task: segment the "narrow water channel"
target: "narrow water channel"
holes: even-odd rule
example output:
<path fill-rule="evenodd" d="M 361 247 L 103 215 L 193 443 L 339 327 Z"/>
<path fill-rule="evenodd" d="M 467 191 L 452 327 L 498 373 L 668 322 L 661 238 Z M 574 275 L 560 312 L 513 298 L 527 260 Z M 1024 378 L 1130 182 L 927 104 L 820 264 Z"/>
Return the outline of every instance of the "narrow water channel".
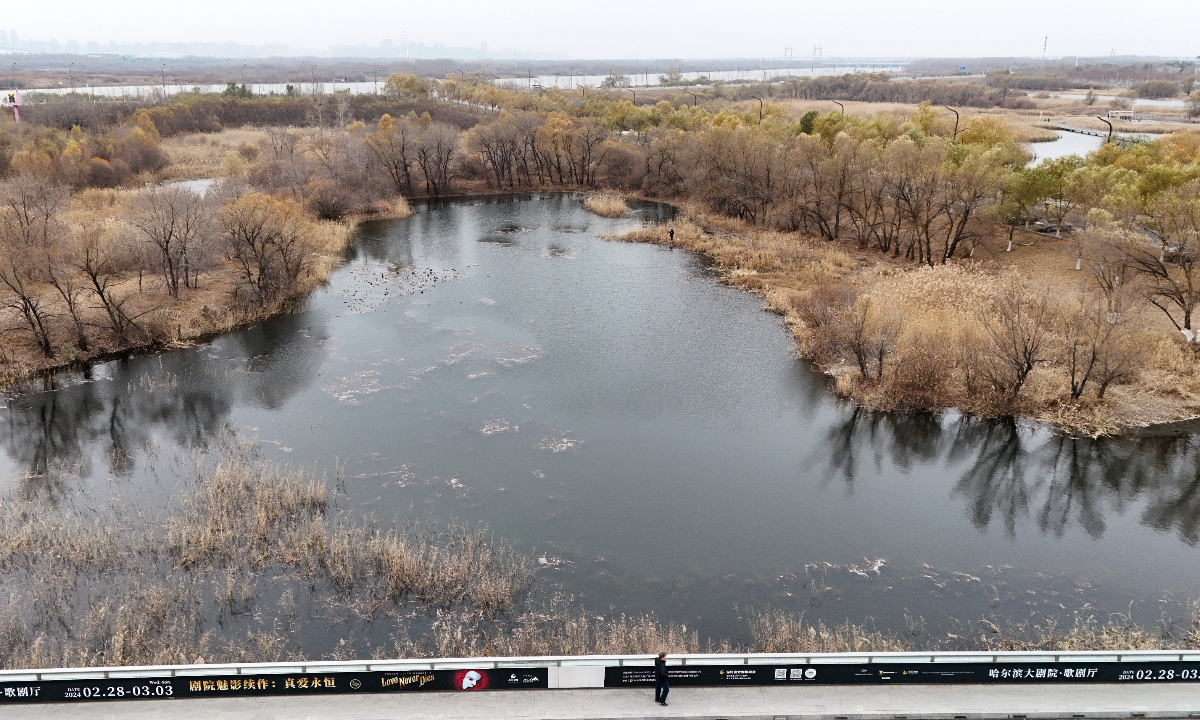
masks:
<path fill-rule="evenodd" d="M 717 637 L 745 637 L 740 608 L 781 607 L 819 620 L 863 622 L 896 631 L 923 617 L 929 632 L 944 633 L 982 618 L 1016 622 L 1133 610 L 1136 621 L 1182 616 L 1185 602 L 1200 595 L 1200 453 L 1191 434 L 1105 441 L 1071 440 L 1012 421 L 976 421 L 954 414 L 872 414 L 834 398 L 826 378 L 796 359 L 791 337 L 758 298 L 720 284 L 701 257 L 601 238 L 641 223 L 670 221 L 670 207 L 646 204 L 621 221 L 586 214 L 575 196 L 551 194 L 420 203 L 413 218 L 363 226 L 346 265 L 297 312 L 194 348 L 100 364 L 83 375 L 63 375 L 52 389 L 8 397 L 0 414 L 2 490 L 49 503 L 124 503 L 149 509 L 169 502 L 184 480 L 180 455 L 204 450 L 218 432 L 256 439 L 267 459 L 343 474 L 349 506 L 378 518 L 435 518 L 487 523 L 494 533 L 539 558 L 540 575 L 599 613 L 656 613 Z"/>

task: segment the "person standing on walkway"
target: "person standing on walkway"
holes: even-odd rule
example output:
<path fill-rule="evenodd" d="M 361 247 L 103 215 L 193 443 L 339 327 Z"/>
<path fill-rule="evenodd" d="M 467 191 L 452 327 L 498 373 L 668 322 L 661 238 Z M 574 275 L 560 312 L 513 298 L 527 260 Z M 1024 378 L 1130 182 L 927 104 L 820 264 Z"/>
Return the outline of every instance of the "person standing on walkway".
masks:
<path fill-rule="evenodd" d="M 666 657 L 667 653 L 664 651 L 659 653 L 654 663 L 656 684 L 655 687 L 655 701 L 663 706 L 668 706 L 667 697 L 669 690 L 667 666 L 666 665 Z"/>

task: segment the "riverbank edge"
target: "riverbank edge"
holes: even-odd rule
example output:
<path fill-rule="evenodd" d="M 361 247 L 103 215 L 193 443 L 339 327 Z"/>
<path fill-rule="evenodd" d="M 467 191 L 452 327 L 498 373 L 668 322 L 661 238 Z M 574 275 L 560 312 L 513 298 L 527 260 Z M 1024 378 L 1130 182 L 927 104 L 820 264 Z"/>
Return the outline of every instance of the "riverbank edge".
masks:
<path fill-rule="evenodd" d="M 346 252 L 358 227 L 365 222 L 403 218 L 395 213 L 383 213 L 375 215 L 355 215 L 336 222 L 344 227 L 343 243 L 326 257 L 337 257 L 336 261 L 320 268 L 313 278 L 313 287 L 281 302 L 272 310 L 251 316 L 246 316 L 194 334 L 183 335 L 181 322 L 175 339 L 167 341 L 158 339 L 142 342 L 132 342 L 117 348 L 85 353 L 77 353 L 65 361 L 58 358 L 39 358 L 47 362 L 9 366 L 0 378 L 0 395 L 18 395 L 42 389 L 29 387 L 40 381 L 46 385 L 59 373 L 78 372 L 96 364 L 153 354 L 164 351 L 185 349 L 206 344 L 218 337 L 293 312 L 296 306 L 306 300 L 312 291 L 327 284 L 329 277 L 344 264 Z M 217 308 L 227 312 L 231 308 Z"/>
<path fill-rule="evenodd" d="M 621 236 L 606 238 L 619 241 L 652 244 L 693 253 L 711 261 L 720 272 L 719 282 L 763 298 L 763 309 L 781 317 L 784 326 L 793 337 L 797 358 L 832 381 L 830 389 L 839 399 L 848 400 L 869 411 L 879 413 L 906 412 L 902 409 L 876 407 L 863 394 L 863 386 L 856 383 L 841 384 L 837 379 L 848 370 L 840 365 L 822 364 L 805 352 L 796 323 L 790 322 L 786 308 L 770 301 L 769 297 L 774 287 L 762 281 L 752 269 L 742 277 L 738 272 L 747 272 L 747 268 L 728 264 L 715 254 L 689 246 L 664 233 L 627 233 Z M 955 405 L 942 405 L 937 407 L 908 411 L 933 413 L 957 412 L 967 416 L 993 419 L 1008 418 L 1042 428 L 1066 437 L 1097 439 L 1103 437 L 1134 438 L 1162 436 L 1183 436 L 1200 432 L 1200 413 L 1153 422 L 1128 422 L 1116 417 L 1114 427 L 1098 426 L 1081 417 L 1074 422 L 1034 412 L 1018 413 L 1003 412 L 985 413 Z M 677 208 L 680 217 L 704 225 L 704 213 L 689 205 L 686 197 L 667 200 L 643 197 L 633 194 L 625 194 L 628 199 L 669 204 Z M 712 242 L 729 241 L 720 232 L 706 238 Z M 754 277 L 756 285 L 747 282 L 747 277 Z"/>
<path fill-rule="evenodd" d="M 350 216 L 338 222 L 345 226 L 344 242 L 338 251 L 342 258 L 325 268 L 311 289 L 287 301 L 271 312 L 243 319 L 216 329 L 166 342 L 157 341 L 138 344 L 30 368 L 17 368 L 8 377 L 0 378 L 0 393 L 23 394 L 21 389 L 40 380 L 46 382 L 59 373 L 77 371 L 99 363 L 203 345 L 222 335 L 249 327 L 291 312 L 317 288 L 325 285 L 331 275 L 344 265 L 346 251 L 352 243 L 354 234 L 363 223 L 403 219 L 409 215 L 392 213 Z M 851 401 L 872 412 L 904 412 L 897 409 L 875 407 L 858 391 L 862 386 L 837 383 L 840 367 L 821 363 L 805 353 L 794 324 L 788 322 L 786 309 L 767 301 L 773 286 L 762 284 L 755 288 L 735 275 L 740 267 L 727 265 L 714 254 L 693 248 L 667 237 L 631 236 L 600 237 L 604 239 L 652 244 L 693 253 L 709 260 L 720 270 L 719 282 L 764 299 L 764 309 L 783 318 L 783 324 L 793 336 L 797 358 L 832 380 L 830 390 L 841 399 Z M 1047 429 L 1067 437 L 1123 437 L 1182 436 L 1200 432 L 1200 414 L 1157 422 L 1139 423 L 1119 422 L 1115 430 L 1105 428 L 1097 433 L 1094 426 L 1067 423 L 1030 413 L 982 413 L 953 405 L 924 409 L 933 414 L 954 411 L 969 416 L 988 418 L 1007 417 Z M 404 200 L 419 203 L 464 201 L 473 199 L 543 195 L 578 196 L 582 205 L 587 196 L 612 190 L 569 186 L 560 188 L 519 190 L 473 187 L 453 194 L 437 195 L 414 194 Z M 652 198 L 635 193 L 619 192 L 622 198 L 638 202 L 667 204 L 675 208 L 682 218 L 703 222 L 686 198 Z"/>
<path fill-rule="evenodd" d="M 366 223 L 405 219 L 411 216 L 411 208 L 406 212 L 387 212 L 351 215 L 336 223 L 345 226 L 344 243 L 333 255 L 341 255 L 337 261 L 322 269 L 322 276 L 314 278 L 314 287 L 282 303 L 271 312 L 240 319 L 213 329 L 165 342 L 158 340 L 140 343 L 136 342 L 114 349 L 78 354 L 66 360 L 39 358 L 48 362 L 7 367 L 5 373 L 0 375 L 0 395 L 18 395 L 47 389 L 31 387 L 40 381 L 45 387 L 59 373 L 80 372 L 92 365 L 173 350 L 181 350 L 206 344 L 219 337 L 292 312 L 317 288 L 327 284 L 329 277 L 345 264 L 345 255 L 361 225 Z M 540 194 L 570 195 L 584 197 L 597 192 L 597 188 L 569 187 L 551 190 L 531 189 L 523 191 L 474 188 L 451 194 L 437 196 L 420 194 L 402 197 L 404 201 L 426 202 L 459 201 L 472 199 Z M 171 178 L 172 182 L 209 179 L 201 177 Z M 662 202 L 658 200 L 635 198 L 647 202 Z"/>

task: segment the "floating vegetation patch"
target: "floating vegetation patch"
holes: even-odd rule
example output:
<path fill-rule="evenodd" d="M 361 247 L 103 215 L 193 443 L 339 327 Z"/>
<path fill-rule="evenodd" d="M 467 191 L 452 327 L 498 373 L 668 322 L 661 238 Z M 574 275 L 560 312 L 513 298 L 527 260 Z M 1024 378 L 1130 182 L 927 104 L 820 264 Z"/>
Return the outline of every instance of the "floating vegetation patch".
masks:
<path fill-rule="evenodd" d="M 564 452 L 576 448 L 584 442 L 579 439 L 566 436 L 560 437 L 547 437 L 538 442 L 537 447 L 543 450 L 548 450 L 555 453 Z"/>
<path fill-rule="evenodd" d="M 488 420 L 479 430 L 481 434 L 488 436 L 502 433 L 515 432 L 519 431 L 519 426 L 502 419 Z"/>
<path fill-rule="evenodd" d="M 371 370 L 364 370 L 349 375 L 323 387 L 322 390 L 342 404 L 355 405 L 361 404 L 363 396 L 380 392 L 385 387 L 381 384 L 379 372 Z"/>
<path fill-rule="evenodd" d="M 451 347 L 447 356 L 441 364 L 447 366 L 459 364 L 469 359 L 477 359 L 491 365 L 509 368 L 535 361 L 542 356 L 542 351 L 538 348 L 502 340 L 485 340 L 481 341 L 464 341 Z"/>

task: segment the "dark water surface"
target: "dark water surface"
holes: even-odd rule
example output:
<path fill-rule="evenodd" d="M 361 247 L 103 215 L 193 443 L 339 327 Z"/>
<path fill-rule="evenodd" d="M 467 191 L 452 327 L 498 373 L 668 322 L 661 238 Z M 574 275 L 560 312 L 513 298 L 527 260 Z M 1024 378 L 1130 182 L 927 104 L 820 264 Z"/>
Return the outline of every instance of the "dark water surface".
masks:
<path fill-rule="evenodd" d="M 1144 624 L 1181 616 L 1183 603 L 1199 595 L 1200 477 L 1195 436 L 1095 441 L 1062 439 L 1033 426 L 944 415 L 871 414 L 835 399 L 825 378 L 795 359 L 790 335 L 756 297 L 720 285 L 698 256 L 596 237 L 670 216 L 665 206 L 645 205 L 624 221 L 588 215 L 573 196 L 534 195 L 421 205 L 412 219 L 366 225 L 349 261 L 302 310 L 196 348 L 106 363 L 81 376 L 61 377 L 59 389 L 10 397 L 0 415 L 4 490 L 43 499 L 153 509 L 179 490 L 183 454 L 200 450 L 225 429 L 259 441 L 266 457 L 328 472 L 341 465 L 351 505 L 382 519 L 420 517 L 485 522 L 501 537 L 540 558 L 541 574 L 599 613 L 655 611 L 714 636 L 745 637 L 738 609 L 774 606 L 829 620 L 873 621 L 880 628 L 903 629 L 906 615 L 923 618 L 935 636 L 980 619 L 1016 621 L 1130 610 Z"/>

